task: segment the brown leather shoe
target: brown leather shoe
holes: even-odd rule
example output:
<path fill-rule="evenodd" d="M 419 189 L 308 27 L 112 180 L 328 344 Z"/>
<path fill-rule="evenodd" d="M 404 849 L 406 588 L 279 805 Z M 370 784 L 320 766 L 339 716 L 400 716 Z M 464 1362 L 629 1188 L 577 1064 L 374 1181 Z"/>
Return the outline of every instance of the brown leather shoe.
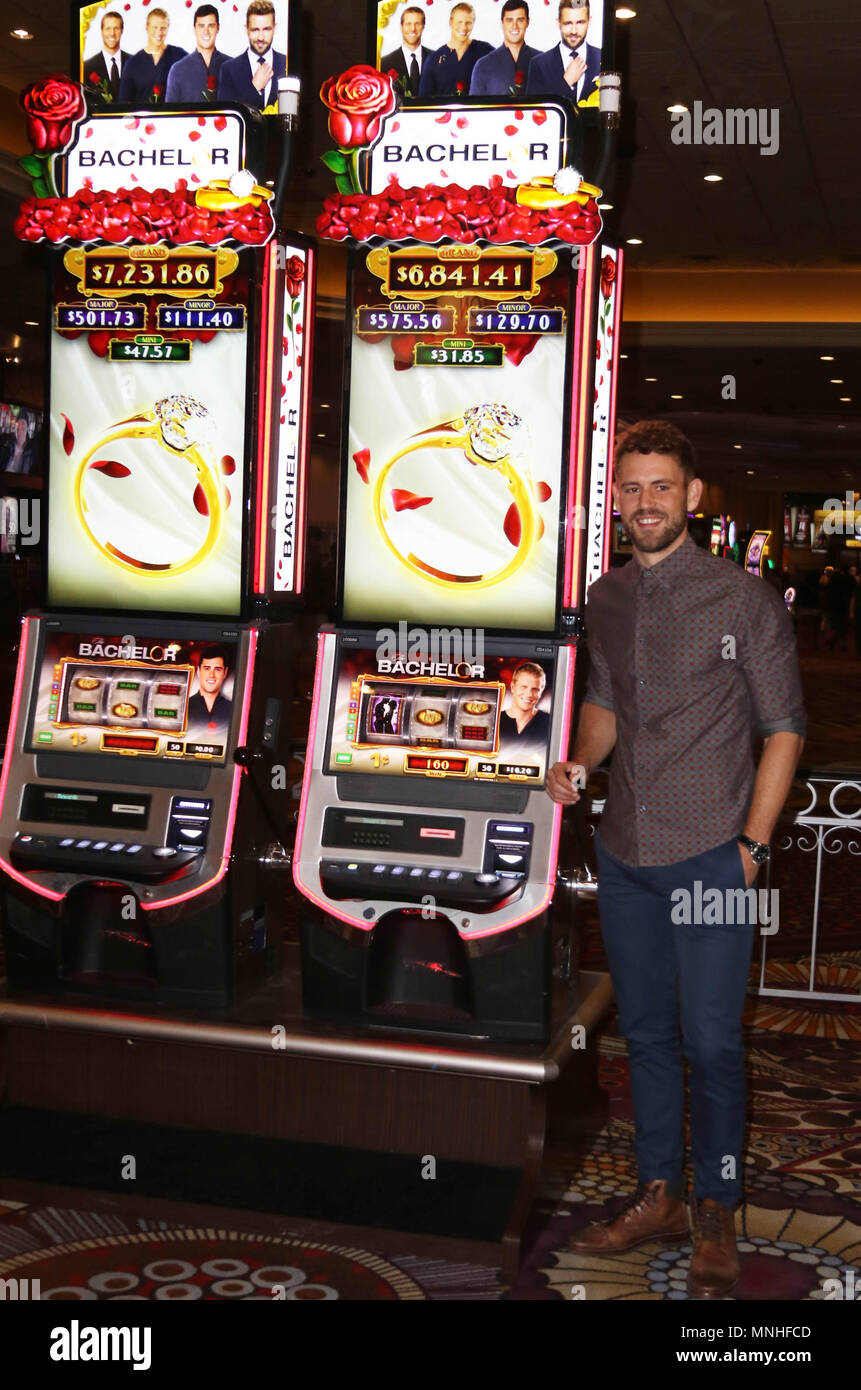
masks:
<path fill-rule="evenodd" d="M 595 1255 L 620 1253 L 651 1241 L 664 1240 L 676 1243 L 688 1238 L 690 1234 L 685 1203 L 682 1198 L 670 1196 L 666 1193 L 667 1183 L 664 1179 L 640 1184 L 615 1217 L 589 1226 L 568 1240 L 569 1248 L 578 1253 Z"/>
<path fill-rule="evenodd" d="M 718 1299 L 727 1296 L 736 1287 L 740 1272 L 739 1260 L 737 1251 L 733 1208 L 723 1205 L 712 1199 L 703 1199 L 694 1203 L 693 1246 L 686 1290 L 691 1298 Z"/>

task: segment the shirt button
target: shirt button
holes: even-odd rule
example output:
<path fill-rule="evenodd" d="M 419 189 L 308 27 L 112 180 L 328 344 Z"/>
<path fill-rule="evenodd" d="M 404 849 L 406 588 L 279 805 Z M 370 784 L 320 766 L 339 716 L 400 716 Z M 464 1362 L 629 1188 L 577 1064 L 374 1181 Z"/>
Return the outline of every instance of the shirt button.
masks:
<path fill-rule="evenodd" d="M 645 813 L 646 811 L 646 807 L 645 805 L 641 805 L 639 809 L 641 813 Z"/>
<path fill-rule="evenodd" d="M 639 686 L 644 687 L 646 683 L 645 679 L 641 678 L 639 681 Z"/>

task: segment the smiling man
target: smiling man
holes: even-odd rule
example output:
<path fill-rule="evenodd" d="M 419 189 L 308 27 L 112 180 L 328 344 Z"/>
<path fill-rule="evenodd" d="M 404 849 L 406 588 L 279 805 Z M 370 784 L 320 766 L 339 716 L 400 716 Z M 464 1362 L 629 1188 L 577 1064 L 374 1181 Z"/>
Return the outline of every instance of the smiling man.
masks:
<path fill-rule="evenodd" d="M 418 96 L 422 68 L 426 60 L 431 56 L 432 50 L 423 46 L 422 41 L 426 21 L 424 12 L 417 6 L 408 6 L 402 13 L 400 22 L 401 36 L 401 47 L 381 57 L 380 70 L 385 73 L 393 72 L 404 88 L 406 95 Z"/>
<path fill-rule="evenodd" d="M 689 1063 L 691 1136 L 694 1177 L 693 1249 L 687 1287 L 691 1297 L 725 1297 L 740 1274 L 732 1212 L 741 1199 L 746 1096 L 741 1022 L 755 923 L 679 924 L 673 909 L 675 891 L 744 890 L 769 858 L 769 841 L 792 782 L 803 742 L 805 719 L 794 636 L 783 602 L 770 585 L 693 544 L 686 525 L 702 494 L 690 443 L 676 427 L 662 422 L 640 422 L 617 444 L 614 501 L 634 550 L 629 565 L 606 573 L 591 586 L 586 612 L 591 670 L 570 762 L 556 764 L 548 776 L 547 792 L 562 805 L 576 802 L 590 772 L 612 753 L 609 790 L 596 844 L 601 928 L 628 1052 L 635 1120 L 638 1188 L 615 1217 L 587 1228 L 569 1241 L 578 1254 L 613 1255 L 649 1241 L 688 1239 L 683 1180 L 683 1052 Z M 757 769 L 751 747 L 756 733 L 765 741 Z"/>
<path fill-rule="evenodd" d="M 475 11 L 472 5 L 463 1 L 453 6 L 449 16 L 450 40 L 429 56 L 422 69 L 419 87 L 419 96 L 433 98 L 468 94 L 473 70 L 479 59 L 493 51 L 491 45 L 485 41 L 472 39 L 472 33 L 475 23 Z"/>
<path fill-rule="evenodd" d="M 101 47 L 99 52 L 84 62 L 85 80 L 90 81 L 94 75 L 99 83 L 106 82 L 111 98 L 114 102 L 119 99 L 121 78 L 124 66 L 132 55 L 121 49 L 124 22 L 122 16 L 116 11 L 109 11 L 102 15 L 100 28 L 101 36 Z"/>
<path fill-rule="evenodd" d="M 499 729 L 500 743 L 508 748 L 513 744 L 520 747 L 546 744 L 550 729 L 550 713 L 538 708 L 545 690 L 546 676 L 540 665 L 530 662 L 522 662 L 513 671 L 510 683 L 510 697 L 508 709 L 501 714 Z"/>
<path fill-rule="evenodd" d="M 470 95 L 513 95 L 525 87 L 530 63 L 539 52 L 525 44 L 525 36 L 529 23 L 529 7 L 523 0 L 505 0 L 501 12 L 501 23 L 503 34 L 503 44 L 478 61 L 473 71 L 470 88 Z"/>
<path fill-rule="evenodd" d="M 600 72 L 601 49 L 586 43 L 586 37 L 591 17 L 590 3 L 572 4 L 570 0 L 562 0 L 557 11 L 561 42 L 552 49 L 535 57 L 530 65 L 527 82 L 527 96 L 564 96 L 575 102 L 588 98 L 595 88 L 595 80 Z"/>
<path fill-rule="evenodd" d="M 239 102 L 261 110 L 277 100 L 278 79 L 286 75 L 286 55 L 275 51 L 273 47 L 276 24 L 273 0 L 252 0 L 247 9 L 246 20 L 248 47 L 246 51 L 225 63 L 219 74 L 218 100 Z"/>
<path fill-rule="evenodd" d="M 193 52 L 173 65 L 167 77 L 166 102 L 195 102 L 214 101 L 220 70 L 228 60 L 225 54 L 217 50 L 216 42 L 220 25 L 216 8 L 209 3 L 195 9 L 193 24 L 196 47 Z"/>
<path fill-rule="evenodd" d="M 208 646 L 202 652 L 198 668 L 198 692 L 190 697 L 188 704 L 188 732 L 207 733 L 219 732 L 225 733 L 229 726 L 232 712 L 232 702 L 220 692 L 228 674 L 228 659 L 226 649 L 215 646 Z"/>

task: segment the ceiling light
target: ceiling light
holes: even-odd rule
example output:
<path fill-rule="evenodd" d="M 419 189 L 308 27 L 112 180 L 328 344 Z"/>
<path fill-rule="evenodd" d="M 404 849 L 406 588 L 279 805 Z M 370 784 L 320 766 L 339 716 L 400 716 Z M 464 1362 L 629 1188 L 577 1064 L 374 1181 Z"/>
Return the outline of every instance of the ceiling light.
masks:
<path fill-rule="evenodd" d="M 326 437 L 325 432 L 318 432 L 316 437 L 319 438 L 324 438 Z"/>
<path fill-rule="evenodd" d="M 754 476 L 754 470 L 750 469 L 751 470 L 746 470 L 747 475 L 750 476 Z"/>
<path fill-rule="evenodd" d="M 30 320 L 25 321 L 25 326 L 39 326 L 38 321 Z"/>
<path fill-rule="evenodd" d="M 687 106 L 681 103 L 674 103 L 667 107 L 667 111 L 672 114 L 679 114 L 686 113 L 690 110 Z"/>
<path fill-rule="evenodd" d="M 20 40 L 31 40 L 34 38 L 34 34 L 23 28 L 17 28 L 10 31 L 11 35 L 12 36 Z"/>
<path fill-rule="evenodd" d="M 851 403 L 852 397 L 840 397 L 840 401 L 844 403 Z M 17 357 L 15 360 L 18 361 Z"/>
<path fill-rule="evenodd" d="M 627 360 L 628 358 L 628 354 L 620 354 L 620 360 Z"/>
<path fill-rule="evenodd" d="M 645 379 L 646 382 L 658 382 L 658 378 L 650 377 Z"/>
<path fill-rule="evenodd" d="M 629 7 L 621 7 L 615 10 L 615 17 L 620 20 L 629 20 L 635 18 L 637 14 L 635 10 Z"/>
<path fill-rule="evenodd" d="M 331 408 L 329 403 L 321 403 L 320 406 L 321 409 L 327 409 Z"/>
<path fill-rule="evenodd" d="M 723 176 L 716 173 L 711 173 L 704 176 L 704 181 L 714 183 L 723 181 Z"/>
<path fill-rule="evenodd" d="M 833 355 L 821 355 L 819 360 L 826 361 L 834 361 L 835 359 Z"/>
<path fill-rule="evenodd" d="M 734 449 L 739 450 L 740 450 L 744 447 L 740 444 L 734 444 Z"/>
<path fill-rule="evenodd" d="M 632 237 L 627 240 L 626 244 L 631 245 L 641 245 L 643 244 L 641 239 Z"/>
<path fill-rule="evenodd" d="M 680 400 L 684 397 L 680 394 L 672 394 L 670 399 L 676 400 Z"/>
<path fill-rule="evenodd" d="M 602 202 L 597 205 L 600 210 L 612 210 L 615 206 L 611 203 L 606 202 Z"/>
<path fill-rule="evenodd" d="M 830 379 L 830 384 L 844 384 L 843 379 Z"/>

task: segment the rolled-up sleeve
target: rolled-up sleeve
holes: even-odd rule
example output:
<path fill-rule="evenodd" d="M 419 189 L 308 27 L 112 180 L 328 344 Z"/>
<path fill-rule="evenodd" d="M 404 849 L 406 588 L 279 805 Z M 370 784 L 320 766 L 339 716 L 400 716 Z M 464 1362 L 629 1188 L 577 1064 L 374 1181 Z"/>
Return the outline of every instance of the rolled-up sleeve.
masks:
<path fill-rule="evenodd" d="M 779 596 L 765 581 L 757 580 L 741 610 L 739 623 L 740 649 L 738 655 L 751 698 L 758 732 L 764 738 L 778 732 L 793 732 L 805 738 L 807 725 L 795 637 L 785 605 Z"/>
<path fill-rule="evenodd" d="M 588 637 L 588 648 L 590 661 L 588 681 L 584 701 L 598 705 L 610 711 L 614 710 L 610 670 L 600 642 L 596 634 L 592 633 Z"/>

